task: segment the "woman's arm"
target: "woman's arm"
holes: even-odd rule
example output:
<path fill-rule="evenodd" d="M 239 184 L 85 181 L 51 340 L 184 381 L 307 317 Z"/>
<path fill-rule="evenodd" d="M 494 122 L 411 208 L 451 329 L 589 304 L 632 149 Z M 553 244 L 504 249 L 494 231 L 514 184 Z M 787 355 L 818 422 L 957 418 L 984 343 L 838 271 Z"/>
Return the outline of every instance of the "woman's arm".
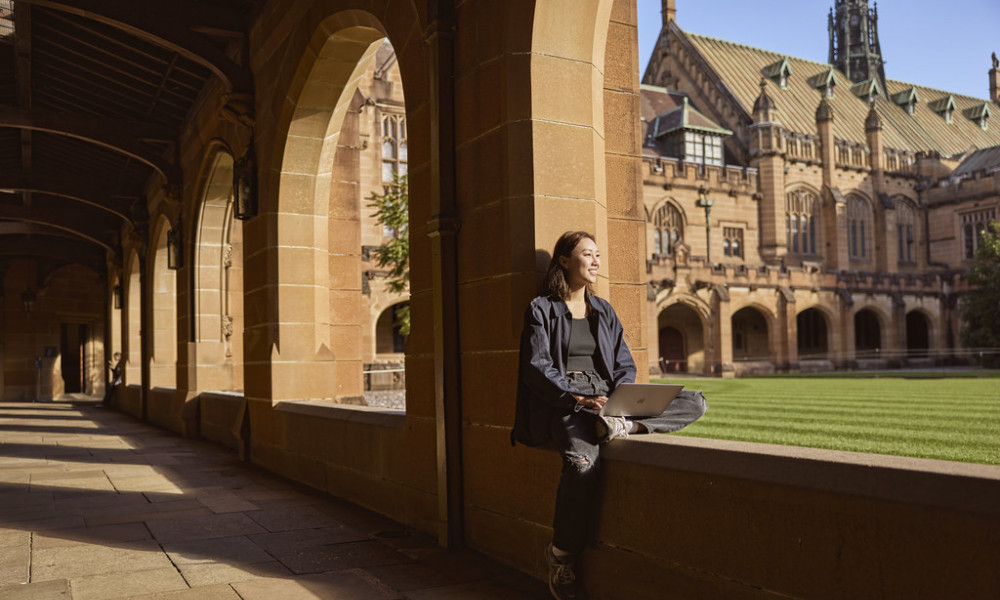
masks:
<path fill-rule="evenodd" d="M 565 377 L 555 365 L 550 353 L 551 333 L 551 324 L 541 307 L 533 302 L 526 311 L 520 346 L 520 370 L 519 375 L 521 382 L 529 388 L 534 396 L 557 408 L 567 408 L 576 405 L 577 401 Z"/>

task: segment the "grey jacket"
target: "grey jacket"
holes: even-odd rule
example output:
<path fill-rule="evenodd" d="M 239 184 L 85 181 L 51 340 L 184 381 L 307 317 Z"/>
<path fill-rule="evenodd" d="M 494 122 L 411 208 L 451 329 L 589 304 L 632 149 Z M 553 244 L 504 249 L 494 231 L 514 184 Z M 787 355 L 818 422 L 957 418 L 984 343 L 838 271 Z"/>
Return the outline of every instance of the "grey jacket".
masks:
<path fill-rule="evenodd" d="M 564 301 L 554 297 L 539 296 L 532 301 L 525 312 L 524 323 L 521 338 L 515 420 L 510 442 L 534 446 L 547 443 L 550 438 L 549 427 L 552 414 L 565 414 L 572 410 L 576 402 L 566 378 L 566 362 L 573 317 Z M 597 342 L 597 357 L 595 364 L 599 374 L 608 381 L 611 393 L 619 384 L 635 382 L 636 367 L 623 336 L 623 328 L 614 310 L 606 300 L 595 296 L 589 299 L 591 309 L 590 322 L 592 331 Z"/>

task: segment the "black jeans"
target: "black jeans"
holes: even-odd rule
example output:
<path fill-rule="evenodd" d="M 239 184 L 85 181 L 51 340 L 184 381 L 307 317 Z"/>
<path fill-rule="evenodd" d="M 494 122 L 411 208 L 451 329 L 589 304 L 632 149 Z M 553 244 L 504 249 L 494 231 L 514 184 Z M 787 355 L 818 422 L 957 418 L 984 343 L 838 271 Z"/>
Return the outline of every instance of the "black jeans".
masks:
<path fill-rule="evenodd" d="M 557 493 L 553 529 L 553 545 L 562 550 L 576 554 L 580 553 L 589 539 L 596 523 L 600 484 L 599 442 L 595 425 L 597 417 L 590 412 L 570 410 L 568 414 L 554 413 L 550 424 L 553 443 L 561 455 L 563 463 L 562 471 Z M 582 395 L 606 395 L 609 390 L 609 384 L 594 372 L 568 374 L 569 384 Z"/>
<path fill-rule="evenodd" d="M 563 466 L 557 494 L 553 528 L 553 544 L 559 549 L 576 554 L 582 552 L 597 522 L 600 490 L 600 442 L 596 430 L 596 421 L 601 418 L 590 412 L 570 410 L 568 414 L 553 413 L 550 427 L 553 443 L 562 456 Z M 668 433 L 677 431 L 698 420 L 707 410 L 707 404 L 701 392 L 683 389 L 662 415 L 654 417 L 634 419 L 650 432 Z M 609 384 L 594 372 L 568 374 L 569 384 L 583 396 L 608 395 Z"/>

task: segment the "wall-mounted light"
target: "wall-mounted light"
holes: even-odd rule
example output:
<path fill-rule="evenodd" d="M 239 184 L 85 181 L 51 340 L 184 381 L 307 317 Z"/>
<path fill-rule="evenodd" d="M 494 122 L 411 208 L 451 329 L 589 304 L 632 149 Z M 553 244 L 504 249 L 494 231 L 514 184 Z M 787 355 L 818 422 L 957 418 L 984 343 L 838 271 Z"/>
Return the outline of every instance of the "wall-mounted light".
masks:
<path fill-rule="evenodd" d="M 180 220 L 177 225 L 170 230 L 167 235 L 167 250 L 168 268 L 172 270 L 179 270 L 183 265 L 183 235 Z"/>
<path fill-rule="evenodd" d="M 23 310 L 26 313 L 30 313 L 35 312 L 37 300 L 37 295 L 35 291 L 29 287 L 21 294 Z"/>
<path fill-rule="evenodd" d="M 698 192 L 699 196 L 696 202 L 696 206 L 704 208 L 705 212 L 706 226 L 706 256 L 707 264 L 712 265 L 711 254 L 711 238 L 710 233 L 711 229 L 710 214 L 711 208 L 715 202 L 708 197 L 708 189 L 704 187 L 699 187 Z"/>
<path fill-rule="evenodd" d="M 244 156 L 235 162 L 233 170 L 233 191 L 235 211 L 234 217 L 241 220 L 249 220 L 257 215 L 257 175 L 254 146 L 251 141 Z"/>
<path fill-rule="evenodd" d="M 120 284 L 113 286 L 112 290 L 113 304 L 114 309 L 121 309 L 123 305 L 123 291 L 122 286 Z"/>

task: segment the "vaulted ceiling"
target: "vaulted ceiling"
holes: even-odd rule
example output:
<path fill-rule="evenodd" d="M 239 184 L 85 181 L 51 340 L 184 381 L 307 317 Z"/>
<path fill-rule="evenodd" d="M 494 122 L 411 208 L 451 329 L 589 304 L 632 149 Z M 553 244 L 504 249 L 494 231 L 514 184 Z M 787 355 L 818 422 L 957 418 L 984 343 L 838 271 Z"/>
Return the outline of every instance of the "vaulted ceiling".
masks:
<path fill-rule="evenodd" d="M 246 32 L 262 0 L 0 0 L 0 259 L 15 257 L 35 258 L 53 264 L 82 263 L 102 273 L 107 252 L 119 256 L 121 227 L 130 222 L 145 231 L 145 192 L 153 181 L 179 185 L 178 138 L 209 87 L 220 86 L 230 93 L 252 94 L 252 79 L 246 58 Z"/>

